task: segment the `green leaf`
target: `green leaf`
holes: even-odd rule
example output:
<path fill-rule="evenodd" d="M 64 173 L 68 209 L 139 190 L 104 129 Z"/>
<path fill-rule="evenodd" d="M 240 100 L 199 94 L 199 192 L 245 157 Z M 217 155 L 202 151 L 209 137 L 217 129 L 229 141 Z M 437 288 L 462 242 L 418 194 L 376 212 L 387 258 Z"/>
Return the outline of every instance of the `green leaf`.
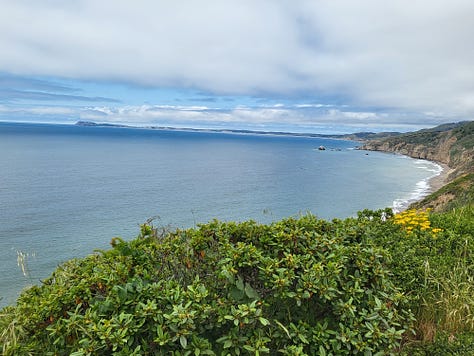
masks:
<path fill-rule="evenodd" d="M 321 345 L 319 347 L 319 355 L 322 356 L 326 356 L 326 352 L 325 348 Z"/>
<path fill-rule="evenodd" d="M 236 282 L 236 287 L 239 289 L 237 290 L 243 291 L 244 289 L 244 282 L 241 276 L 238 276 L 238 280 Z"/>
<path fill-rule="evenodd" d="M 259 299 L 260 297 L 258 293 L 253 289 L 249 283 L 246 283 L 245 286 L 245 294 L 246 294 L 248 298 L 255 299 Z"/>
<path fill-rule="evenodd" d="M 179 341 L 180 339 L 180 343 L 184 350 L 185 348 L 186 350 L 187 344 L 187 339 L 183 334 L 181 337 L 180 335 Z"/>
<path fill-rule="evenodd" d="M 82 350 L 78 351 L 77 351 L 70 354 L 70 356 L 81 356 L 85 355 L 85 352 Z"/>
<path fill-rule="evenodd" d="M 249 345 L 244 345 L 243 348 L 247 350 L 252 352 L 255 351 L 255 348 Z"/>
<path fill-rule="evenodd" d="M 282 323 L 275 319 L 274 322 L 283 329 L 286 333 L 289 339 L 290 337 L 291 339 L 291 336 L 288 330 Z"/>
<path fill-rule="evenodd" d="M 302 334 L 298 334 L 299 339 L 304 343 L 307 344 L 309 344 L 309 342 L 306 337 Z"/>
<path fill-rule="evenodd" d="M 237 301 L 241 301 L 244 297 L 244 291 L 242 290 L 237 289 L 236 287 L 232 287 L 229 292 L 230 297 L 234 300 Z"/>

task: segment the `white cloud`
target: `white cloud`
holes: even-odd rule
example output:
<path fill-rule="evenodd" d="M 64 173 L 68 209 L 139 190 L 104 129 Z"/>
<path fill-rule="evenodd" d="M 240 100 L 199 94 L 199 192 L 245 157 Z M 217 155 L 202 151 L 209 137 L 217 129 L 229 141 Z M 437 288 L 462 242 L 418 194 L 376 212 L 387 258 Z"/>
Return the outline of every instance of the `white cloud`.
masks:
<path fill-rule="evenodd" d="M 238 107 L 228 110 L 217 110 L 213 109 L 203 110 L 202 108 L 161 106 L 129 106 L 120 108 L 100 107 L 94 107 L 77 113 L 82 120 L 96 120 L 100 122 L 119 122 L 134 125 L 148 126 L 150 125 L 182 127 L 188 125 L 196 127 L 217 127 L 223 124 L 229 124 L 259 127 L 272 131 L 277 126 L 286 126 L 288 131 L 300 131 L 302 127 L 311 127 L 326 126 L 337 121 L 341 132 L 350 132 L 355 127 L 377 127 L 382 130 L 385 125 L 386 114 L 379 114 L 368 112 L 358 112 L 342 111 L 334 109 L 310 112 L 291 108 L 274 108 L 262 107 L 248 108 Z M 405 130 L 412 125 L 405 122 L 400 125 L 391 123 L 389 126 Z"/>
<path fill-rule="evenodd" d="M 68 107 L 60 107 L 52 106 L 54 107 L 49 106 L 43 107 L 31 107 L 13 108 L 4 105 L 0 105 L 0 114 L 12 115 L 16 116 L 20 114 L 23 115 L 34 115 L 63 116 L 76 115 L 79 110 Z"/>
<path fill-rule="evenodd" d="M 338 114 L 340 114 L 345 117 L 349 118 L 362 119 L 372 119 L 380 117 L 380 115 L 375 114 L 377 113 L 369 112 L 338 112 Z"/>
<path fill-rule="evenodd" d="M 298 104 L 294 106 L 297 108 L 315 108 L 330 107 L 334 105 L 320 104 Z"/>
<path fill-rule="evenodd" d="M 339 97 L 352 106 L 388 108 L 392 111 L 422 113 L 409 116 L 411 120 L 424 120 L 423 112 L 441 112 L 445 120 L 474 114 L 474 52 L 470 43 L 474 33 L 474 2 L 470 0 L 402 0 L 390 2 L 371 0 L 299 1 L 295 2 L 239 0 L 222 1 L 206 0 L 196 2 L 139 0 L 135 2 L 124 0 L 81 0 L 70 2 L 54 0 L 45 1 L 18 0 L 2 2 L 0 17 L 0 71 L 25 75 L 53 76 L 129 83 L 140 85 L 194 88 L 216 94 L 257 95 L 297 97 L 303 94 L 308 97 Z M 269 108 L 251 112 L 241 109 L 232 111 L 233 118 L 259 121 L 264 120 L 312 121 L 297 111 L 279 110 L 273 111 Z M 345 119 L 374 120 L 403 120 L 392 115 L 384 116 L 354 111 L 334 114 Z M 177 109 L 172 106 L 171 111 L 191 120 L 198 118 L 211 119 L 207 107 Z M 165 111 L 144 109 L 139 114 L 151 117 L 165 116 Z M 106 115 L 121 117 L 131 115 L 132 109 L 124 108 Z M 325 104 L 299 108 L 325 109 Z M 289 109 L 285 106 L 276 106 L 272 109 Z M 230 119 L 220 113 L 222 119 Z"/>
<path fill-rule="evenodd" d="M 160 126 L 210 128 L 226 127 L 273 131 L 278 130 L 293 132 L 308 132 L 347 133 L 357 131 L 391 131 L 396 130 L 400 131 L 415 130 L 425 126 L 415 121 L 413 115 L 407 114 L 390 117 L 387 113 L 364 112 L 358 112 L 329 108 L 265 107 L 238 107 L 223 110 L 219 109 L 189 106 L 154 105 L 126 106 L 113 107 L 109 106 L 74 107 L 50 106 L 15 107 L 0 105 L 0 119 L 23 121 L 52 122 L 73 123 L 78 120 L 91 121 L 99 123 L 118 123 L 136 126 Z M 432 113 L 426 113 L 424 117 L 428 118 Z M 431 118 L 433 121 L 439 119 L 441 124 L 442 119 Z M 338 127 L 333 127 L 336 122 Z"/>

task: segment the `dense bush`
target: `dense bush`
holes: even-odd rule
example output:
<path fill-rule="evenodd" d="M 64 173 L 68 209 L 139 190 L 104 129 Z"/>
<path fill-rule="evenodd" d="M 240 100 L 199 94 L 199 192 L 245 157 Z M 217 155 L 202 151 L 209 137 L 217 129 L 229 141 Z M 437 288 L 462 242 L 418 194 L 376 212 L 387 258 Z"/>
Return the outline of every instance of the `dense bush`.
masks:
<path fill-rule="evenodd" d="M 413 338 L 406 334 L 408 344 L 406 354 L 411 354 L 442 355 L 450 354 L 468 355 L 461 350 L 474 349 L 474 274 L 474 207 L 469 205 L 441 214 L 432 214 L 411 210 L 398 215 L 392 220 L 393 224 L 382 223 L 377 212 L 365 211 L 359 214 L 358 220 L 363 239 L 369 239 L 389 252 L 391 257 L 389 267 L 393 274 L 393 281 L 409 298 L 410 308 L 414 311 L 416 319 L 414 326 L 416 333 Z M 459 339 L 470 340 L 471 345 L 460 343 Z M 438 351 L 445 349 L 445 353 Z M 416 352 L 411 347 L 416 347 Z"/>
<path fill-rule="evenodd" d="M 372 214 L 372 221 L 362 214 L 358 219 L 328 222 L 309 216 L 263 225 L 248 221 L 242 224 L 214 222 L 184 231 L 179 230 L 160 237 L 152 227 L 144 224 L 139 238 L 128 243 L 114 238 L 111 250 L 63 264 L 40 286 L 33 287 L 21 295 L 16 306 L 5 308 L 0 323 L 1 339 L 4 355 L 36 353 L 60 355 L 113 354 L 121 355 L 146 354 L 181 355 L 260 354 L 315 355 L 384 354 L 397 347 L 412 321 L 412 315 L 404 306 L 407 298 L 394 285 L 387 267 L 393 265 L 385 249 L 377 246 L 373 235 L 383 228 L 390 233 L 404 235 L 401 227 L 379 218 L 381 212 Z"/>
<path fill-rule="evenodd" d="M 357 217 L 328 222 L 309 215 L 296 219 L 288 219 L 268 225 L 246 222 L 238 224 L 214 221 L 194 229 L 176 231 L 159 236 L 152 226 L 144 225 L 138 238 L 127 243 L 118 238 L 112 240 L 113 249 L 63 264 L 40 286 L 35 286 L 21 295 L 16 306 L 0 310 L 0 342 L 4 355 L 41 354 L 61 355 L 112 354 L 120 355 L 145 354 L 205 355 L 270 354 L 305 355 L 383 354 L 399 352 L 405 355 L 468 355 L 474 346 L 474 207 L 466 206 L 447 213 L 435 214 L 413 210 L 394 216 L 390 210 L 360 212 Z"/>
<path fill-rule="evenodd" d="M 414 343 L 405 348 L 401 353 L 401 355 L 406 356 L 468 356 L 474 355 L 474 333 L 461 334 L 454 337 L 453 334 L 439 333 L 432 342 Z"/>

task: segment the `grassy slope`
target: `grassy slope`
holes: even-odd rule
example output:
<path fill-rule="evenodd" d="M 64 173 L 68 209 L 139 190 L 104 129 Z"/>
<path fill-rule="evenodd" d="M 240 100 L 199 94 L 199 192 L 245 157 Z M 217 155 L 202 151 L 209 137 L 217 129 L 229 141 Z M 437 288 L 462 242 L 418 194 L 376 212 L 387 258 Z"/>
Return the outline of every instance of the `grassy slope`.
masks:
<path fill-rule="evenodd" d="M 412 204 L 411 208 L 420 209 L 425 209 L 429 208 L 438 211 L 447 211 L 474 203 L 474 173 L 469 173 L 455 179 L 437 191 L 431 194 L 420 201 Z"/>

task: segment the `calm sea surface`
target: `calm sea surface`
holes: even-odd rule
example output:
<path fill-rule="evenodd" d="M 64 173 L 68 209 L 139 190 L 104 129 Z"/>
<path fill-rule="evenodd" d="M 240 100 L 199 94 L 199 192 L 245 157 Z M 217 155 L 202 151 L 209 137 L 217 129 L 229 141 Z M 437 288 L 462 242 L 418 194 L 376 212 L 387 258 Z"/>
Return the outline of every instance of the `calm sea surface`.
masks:
<path fill-rule="evenodd" d="M 0 298 L 0 306 L 12 303 L 21 289 L 46 277 L 62 262 L 71 258 L 85 256 L 97 248 L 107 248 L 111 237 L 118 236 L 129 239 L 137 235 L 140 224 L 156 216 L 155 225 L 186 228 L 214 219 L 243 221 L 251 219 L 264 223 L 309 212 L 326 219 L 355 215 L 358 210 L 399 205 L 424 193 L 427 187 L 426 180 L 435 174 L 439 167 L 431 163 L 394 155 L 354 150 L 355 142 L 299 137 L 149 130 L 143 129 L 0 123 Z M 18 265 L 18 258 L 23 259 L 24 273 Z M 326 152 L 314 149 L 321 145 L 327 147 Z"/>

